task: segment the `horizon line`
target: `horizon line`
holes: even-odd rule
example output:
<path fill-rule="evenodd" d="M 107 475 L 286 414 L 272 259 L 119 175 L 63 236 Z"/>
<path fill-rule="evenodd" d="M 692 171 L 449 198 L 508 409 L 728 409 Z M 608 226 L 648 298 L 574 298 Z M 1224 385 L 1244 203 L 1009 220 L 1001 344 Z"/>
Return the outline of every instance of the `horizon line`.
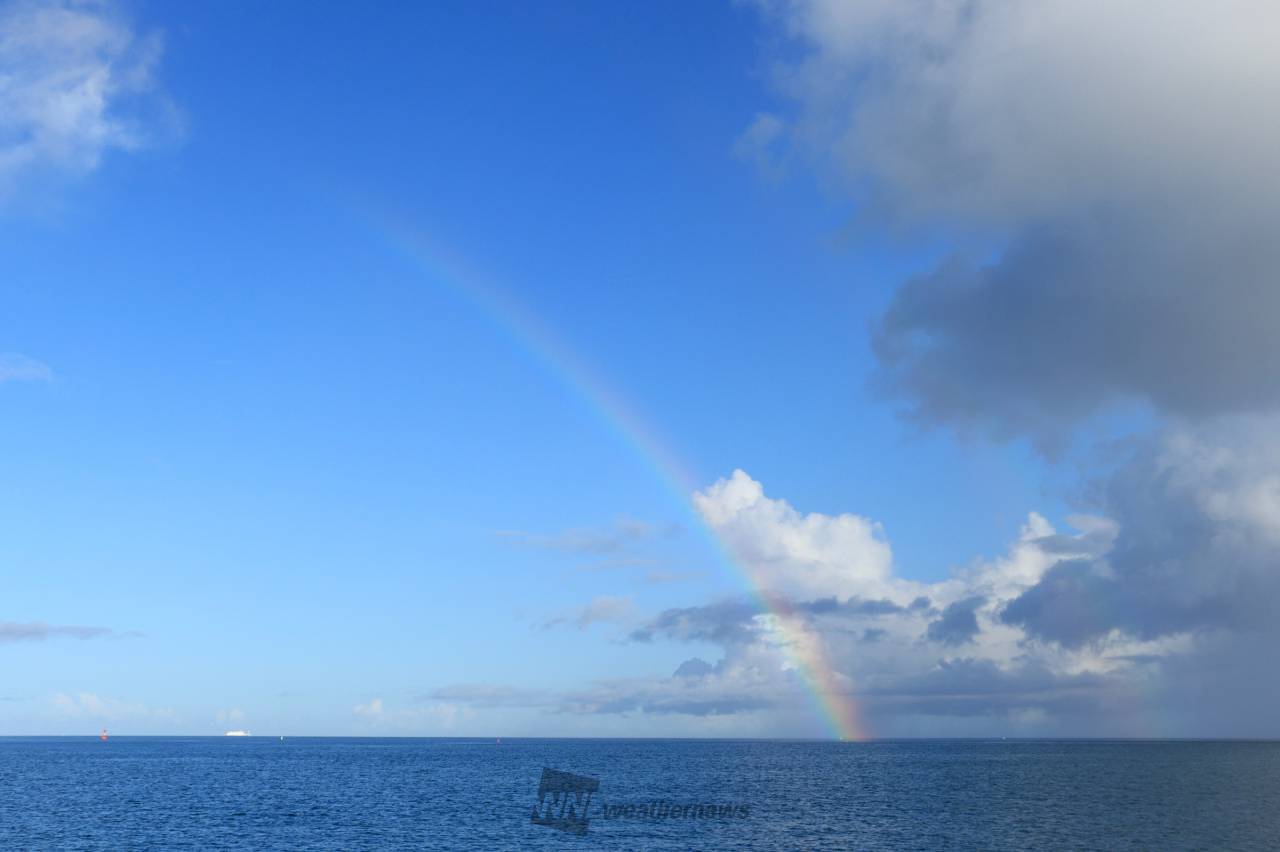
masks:
<path fill-rule="evenodd" d="M 297 739 L 439 740 L 460 741 L 583 741 L 716 742 L 792 742 L 801 743 L 862 744 L 905 742 L 1100 742 L 1207 742 L 1280 743 L 1280 736 L 1195 736 L 1173 737 L 1101 736 L 911 736 L 846 739 L 803 737 L 708 737 L 656 736 L 652 737 L 594 736 L 402 735 L 391 734 L 385 735 L 287 734 L 273 733 L 229 736 L 225 734 L 111 734 L 109 739 L 214 739 L 227 741 Z M 31 739 L 101 739 L 99 734 L 0 734 L 0 740 Z"/>

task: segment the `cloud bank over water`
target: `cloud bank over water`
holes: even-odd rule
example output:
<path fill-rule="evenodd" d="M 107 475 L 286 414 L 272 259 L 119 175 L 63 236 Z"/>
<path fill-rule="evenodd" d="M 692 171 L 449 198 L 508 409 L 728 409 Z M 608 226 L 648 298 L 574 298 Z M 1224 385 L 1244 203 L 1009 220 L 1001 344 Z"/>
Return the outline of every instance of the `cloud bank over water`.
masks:
<path fill-rule="evenodd" d="M 773 48 L 771 74 L 780 107 L 748 116 L 732 153 L 773 181 L 806 166 L 851 207 L 855 233 L 921 246 L 924 269 L 899 283 L 870 335 L 877 366 L 872 385 L 917 424 L 1000 441 L 1028 439 L 1051 465 L 1110 413 L 1142 410 L 1151 426 L 1146 434 L 1110 437 L 1084 464 L 1073 529 L 1058 529 L 1034 512 L 1003 556 L 958 568 L 944 582 L 918 583 L 897 574 L 888 535 L 868 513 L 831 516 L 798 510 L 740 471 L 695 495 L 696 508 L 757 586 L 786 599 L 881 733 L 995 733 L 1276 735 L 1280 690 L 1255 688 L 1276 681 L 1274 612 L 1280 601 L 1280 290 L 1280 120 L 1280 67 L 1272 48 L 1280 7 L 1260 1 L 1146 3 L 1091 0 L 778 0 L 757 4 Z M 602 686 L 564 706 L 575 711 L 620 712 L 651 707 L 701 715 L 746 712 L 796 701 L 803 687 L 779 646 L 790 640 L 753 601 L 730 599 L 658 612 L 630 633 L 632 640 L 719 647 L 718 660 L 691 659 L 667 679 Z"/>
<path fill-rule="evenodd" d="M 1193 685 L 1212 668 L 1223 681 L 1222 656 L 1240 656 L 1230 671 L 1247 680 L 1266 675 L 1239 663 L 1257 643 L 1275 642 L 1270 613 L 1280 591 L 1275 555 L 1280 531 L 1280 468 L 1274 464 L 1277 447 L 1261 426 L 1252 436 L 1169 432 L 1138 445 L 1102 486 L 1101 515 L 1075 517 L 1076 530 L 1059 530 L 1034 512 L 1003 556 L 962 567 L 942 582 L 918 583 L 895 573 L 887 540 L 874 522 L 858 516 L 805 513 L 765 493 L 762 485 L 740 470 L 696 495 L 699 510 L 755 584 L 785 595 L 804 635 L 823 644 L 836 672 L 881 735 L 936 731 L 1135 735 L 1183 733 L 1194 724 L 1200 733 L 1230 733 L 1226 726 L 1248 725 L 1249 734 L 1267 731 L 1270 706 L 1245 709 L 1228 701 L 1216 709 Z M 743 598 L 659 611 L 628 635 L 631 642 L 715 646 L 722 656 L 712 662 L 692 657 L 665 678 L 600 682 L 569 693 L 521 694 L 522 703 L 555 713 L 721 716 L 794 707 L 803 698 L 804 684 L 787 651 L 797 625 L 786 631 L 756 601 Z M 492 689 L 436 691 L 434 698 L 491 701 Z M 1158 702 L 1162 727 L 1151 729 L 1150 713 Z"/>

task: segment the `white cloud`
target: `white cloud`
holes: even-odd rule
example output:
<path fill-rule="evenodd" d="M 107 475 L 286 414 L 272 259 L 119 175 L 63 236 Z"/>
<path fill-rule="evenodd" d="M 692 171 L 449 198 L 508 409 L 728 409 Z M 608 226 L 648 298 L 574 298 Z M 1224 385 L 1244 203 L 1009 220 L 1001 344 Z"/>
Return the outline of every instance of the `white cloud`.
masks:
<path fill-rule="evenodd" d="M 52 381 L 53 373 L 50 367 L 38 361 L 19 354 L 9 353 L 0 355 L 0 383 L 26 381 Z"/>
<path fill-rule="evenodd" d="M 772 725 L 805 705 L 805 681 L 812 676 L 855 697 L 880 735 L 950 732 L 958 734 L 1148 735 L 1149 702 L 1164 701 L 1171 717 L 1198 718 L 1197 727 L 1164 729 L 1168 734 L 1221 735 L 1240 729 L 1216 727 L 1226 718 L 1248 717 L 1251 733 L 1275 734 L 1267 715 L 1277 704 L 1247 710 L 1230 698 L 1215 706 L 1192 688 L 1197 679 L 1212 674 L 1227 696 L 1244 692 L 1244 681 L 1266 676 L 1256 667 L 1274 641 L 1271 614 L 1280 584 L 1273 562 L 1280 522 L 1280 448 L 1272 420 L 1220 433 L 1179 431 L 1134 448 L 1132 457 L 1106 473 L 1104 509 L 1112 516 L 1076 515 L 1072 531 L 1062 532 L 1033 512 L 1003 555 L 957 567 L 945 580 L 923 583 L 895 575 L 889 544 L 874 521 L 860 516 L 801 512 L 740 470 L 695 495 L 698 510 L 746 573 L 773 593 L 773 613 L 747 597 L 666 610 L 640 622 L 630 640 L 718 647 L 723 655 L 712 664 L 682 665 L 671 674 L 601 681 L 567 691 L 534 691 L 490 686 L 456 686 L 430 694 L 430 699 L 470 709 L 522 708 L 554 714 L 626 717 L 637 725 L 675 716 L 694 721 L 741 715 L 743 725 Z M 602 598 L 582 612 L 613 615 L 620 602 Z M 1230 677 L 1216 660 L 1237 653 Z M 802 724 L 790 732 L 814 733 Z"/>
<path fill-rule="evenodd" d="M 629 614 L 633 603 L 629 597 L 619 596 L 602 595 L 595 598 L 576 616 L 575 623 L 581 629 L 594 623 L 618 621 Z"/>
<path fill-rule="evenodd" d="M 853 514 L 830 516 L 814 513 L 802 516 L 784 501 L 766 498 L 761 485 L 739 470 L 693 496 L 696 508 L 751 576 L 757 586 L 803 600 L 823 597 L 882 596 L 889 593 L 891 550 L 878 523 Z"/>
<path fill-rule="evenodd" d="M 353 712 L 363 723 L 372 727 L 409 733 L 431 734 L 452 731 L 458 724 L 474 717 L 475 713 L 471 707 L 463 703 L 441 700 L 405 707 L 386 706 L 382 698 L 376 697 L 365 703 L 354 706 Z"/>
<path fill-rule="evenodd" d="M 735 157 L 754 166 L 763 177 L 772 180 L 780 178 L 783 172 L 783 161 L 786 123 L 778 116 L 771 113 L 758 113 L 747 128 L 734 143 L 732 152 Z"/>
<path fill-rule="evenodd" d="M 70 625 L 52 625 L 41 622 L 0 622 L 0 642 L 41 641 L 58 637 L 85 639 L 104 638 L 116 635 L 110 628 L 94 626 Z"/>
<path fill-rule="evenodd" d="M 1273 33 L 1280 24 L 1280 7 L 1266 0 L 1228 0 L 1219 4 L 1180 0 L 1155 4 L 1131 0 L 797 0 L 763 4 L 807 51 L 802 60 L 780 66 L 779 85 L 801 106 L 792 131 L 801 144 L 855 185 L 870 177 L 881 185 L 896 214 L 907 218 L 959 217 L 1001 225 L 1039 219 L 1062 209 L 1115 200 L 1117 193 L 1163 198 L 1168 189 L 1194 187 L 1217 198 L 1236 193 L 1233 204 L 1280 191 L 1280 127 L 1270 117 L 1280 90 L 1280 64 L 1274 57 Z"/>
<path fill-rule="evenodd" d="M 232 708 L 219 711 L 216 715 L 216 719 L 219 724 L 228 725 L 237 725 L 245 720 L 246 714 L 239 708 Z"/>
<path fill-rule="evenodd" d="M 669 641 L 718 646 L 724 655 L 714 664 L 682 665 L 670 675 L 601 681 L 563 692 L 533 692 L 487 686 L 455 687 L 431 695 L 473 708 L 528 707 L 555 714 L 701 720 L 740 716 L 747 726 L 786 718 L 805 703 L 806 680 L 814 674 L 850 693 L 892 727 L 900 714 L 1027 720 L 1042 712 L 1052 716 L 1113 696 L 1118 687 L 1109 675 L 1132 667 L 1132 658 L 1148 659 L 1171 653 L 1184 636 L 1144 642 L 1119 633 L 1084 649 L 1031 640 L 1023 628 L 1003 622 L 1001 610 L 1010 601 L 1036 585 L 1052 567 L 1066 560 L 1094 557 L 1111 545 L 1116 525 L 1099 518 L 1081 517 L 1079 533 L 1061 534 L 1042 516 L 1032 514 L 1005 556 L 964 567 L 942 582 L 918 583 L 894 575 L 890 547 L 877 523 L 861 516 L 802 513 L 783 500 L 766 496 L 762 485 L 740 470 L 695 495 L 696 507 L 744 571 L 781 601 L 775 612 L 762 612 L 754 601 L 742 599 L 668 610 L 646 621 L 630 635 L 637 642 Z M 613 613 L 618 601 L 600 600 L 587 610 Z M 819 660 L 823 672 L 806 670 Z M 796 733 L 813 733 L 802 726 L 789 729 Z"/>
<path fill-rule="evenodd" d="M 514 530 L 496 530 L 495 535 L 530 547 L 574 555 L 596 556 L 622 554 L 614 558 L 620 563 L 638 544 L 679 535 L 681 531 L 677 525 L 658 526 L 634 519 L 622 518 L 605 527 L 571 529 L 555 535 L 543 535 Z"/>
<path fill-rule="evenodd" d="M 547 621 L 543 626 L 547 628 L 571 623 L 581 630 L 598 623 L 617 623 L 625 620 L 630 616 L 632 609 L 632 599 L 626 596 L 601 595 L 594 598 L 586 605 L 572 612 L 558 616 Z"/>
<path fill-rule="evenodd" d="M 162 49 L 157 35 L 137 35 L 107 3 L 91 2 L 19 0 L 0 9 L 0 196 L 30 174 L 46 170 L 75 176 L 94 170 L 107 150 L 134 150 L 146 141 L 146 133 L 136 115 L 137 99 L 152 88 L 152 74 Z"/>
<path fill-rule="evenodd" d="M 173 717 L 173 710 L 166 708 L 152 708 L 139 703 L 133 703 L 111 697 L 105 697 L 89 692 L 59 693 L 52 697 L 52 704 L 55 713 L 66 718 L 99 720 L 100 722 L 167 719 Z"/>
<path fill-rule="evenodd" d="M 1079 681 L 1129 670 L 1135 661 L 1188 650 L 1188 634 L 1176 629 L 1160 637 L 1142 637 L 1116 628 L 1086 645 L 1068 647 L 1034 639 L 1024 625 L 1006 623 L 1002 613 L 1013 600 L 1039 585 L 1053 566 L 1099 559 L 1112 547 L 1120 528 L 1110 519 L 1077 516 L 1078 533 L 1061 534 L 1043 517 L 1033 512 L 1005 555 L 957 569 L 948 580 L 922 584 L 894 575 L 889 546 L 875 522 L 858 516 L 801 513 L 782 500 L 766 497 L 762 486 L 740 470 L 695 496 L 699 511 L 751 578 L 792 602 L 786 615 L 759 614 L 747 605 L 721 605 L 670 611 L 637 632 L 637 637 L 716 642 L 726 648 L 726 672 L 750 657 L 753 671 L 773 670 L 776 689 L 793 689 L 787 675 L 793 654 L 812 660 L 812 646 L 819 646 L 834 678 L 873 702 L 926 705 L 961 714 L 977 712 L 983 704 L 974 697 L 943 701 L 949 690 L 993 690 L 989 708 L 998 711 L 1077 704 L 1088 689 L 1101 694 L 1118 687 L 1116 681 Z M 1009 693 L 1024 690 L 1022 700 Z"/>

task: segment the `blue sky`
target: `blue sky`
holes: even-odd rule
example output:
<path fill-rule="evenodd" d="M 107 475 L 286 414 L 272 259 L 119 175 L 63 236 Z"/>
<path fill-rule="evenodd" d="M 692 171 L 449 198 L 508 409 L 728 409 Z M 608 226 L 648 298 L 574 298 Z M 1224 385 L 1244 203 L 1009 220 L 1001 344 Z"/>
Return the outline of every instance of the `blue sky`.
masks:
<path fill-rule="evenodd" d="M 739 469 L 801 513 L 851 514 L 880 523 L 899 582 L 931 585 L 1007 552 L 1034 510 L 1059 529 L 1081 502 L 1073 453 L 1040 455 L 1036 435 L 988 440 L 984 431 L 903 420 L 901 395 L 874 392 L 874 331 L 907 278 L 928 274 L 960 240 L 950 219 L 899 233 L 865 219 L 875 205 L 837 180 L 797 141 L 788 153 L 748 146 L 762 116 L 780 115 L 802 130 L 806 105 L 777 69 L 809 49 L 769 15 L 746 4 L 411 4 L 370 9 L 338 4 L 133 4 L 123 8 L 11 4 L 6 25 L 57 10 L 116 28 L 82 55 L 116 82 L 86 115 L 114 132 L 45 153 L 4 173 L 0 350 L 28 372 L 0 384 L 0 558 L 5 584 L 0 624 L 37 626 L 35 640 L 0 641 L 2 733 L 215 733 L 232 726 L 268 733 L 535 734 L 826 734 L 810 699 L 794 691 L 764 712 L 569 712 L 553 698 L 615 681 L 665 680 L 687 658 L 736 659 L 712 641 L 630 641 L 658 613 L 741 597 L 745 581 L 728 563 L 752 547 L 728 539 L 729 560 L 649 458 L 505 320 L 469 299 L 466 285 L 412 259 L 386 224 L 389 220 L 450 252 L 538 321 L 643 417 L 704 490 Z M 1124 411 L 1080 427 L 1110 437 L 1145 419 Z M 897 731 L 970 731 L 926 715 Z M 985 252 L 1017 235 L 975 228 Z M 15 118 L 0 142 L 39 136 Z"/>

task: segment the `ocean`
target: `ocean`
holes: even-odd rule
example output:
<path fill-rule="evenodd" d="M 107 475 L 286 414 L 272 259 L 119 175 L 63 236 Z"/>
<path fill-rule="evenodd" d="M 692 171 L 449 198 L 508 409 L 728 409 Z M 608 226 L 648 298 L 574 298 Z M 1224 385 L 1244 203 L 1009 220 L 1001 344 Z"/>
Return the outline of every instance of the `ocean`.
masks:
<path fill-rule="evenodd" d="M 1187 741 L 877 741 L 861 743 L 790 741 L 572 740 L 113 737 L 104 743 L 94 738 L 0 738 L 0 849 L 327 849 L 906 850 L 1149 849 L 1259 850 L 1280 848 L 1280 743 Z"/>

